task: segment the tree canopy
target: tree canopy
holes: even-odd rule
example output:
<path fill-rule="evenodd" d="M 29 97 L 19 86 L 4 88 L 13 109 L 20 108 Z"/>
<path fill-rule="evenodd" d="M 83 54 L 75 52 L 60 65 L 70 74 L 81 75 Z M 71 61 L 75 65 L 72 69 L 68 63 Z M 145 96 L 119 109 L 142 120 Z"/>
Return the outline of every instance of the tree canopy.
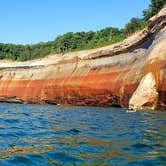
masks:
<path fill-rule="evenodd" d="M 166 3 L 166 0 L 151 0 L 151 5 L 150 3 L 149 8 L 143 11 L 144 20 L 146 20 L 146 21 L 159 12 L 163 7 Z"/>
<path fill-rule="evenodd" d="M 39 43 L 34 45 L 23 45 L 5 44 L 1 43 L 0 46 L 0 59 L 9 59 L 21 61 L 32 60 L 30 59 L 40 58 L 51 53 L 64 53 L 68 51 L 72 51 L 86 49 L 94 48 L 112 43 L 114 43 L 121 40 L 125 38 L 124 34 L 123 33 L 121 29 L 109 27 L 96 32 L 91 31 L 87 32 L 80 32 L 72 33 L 74 32 L 69 32 L 61 36 L 58 36 L 54 41 L 44 42 Z"/>
<path fill-rule="evenodd" d="M 143 11 L 143 18 L 137 18 L 133 17 L 130 21 L 131 22 L 127 23 L 123 29 L 116 28 L 112 27 L 108 27 L 95 32 L 91 31 L 87 32 L 80 32 L 72 33 L 74 32 L 69 32 L 63 35 L 59 36 L 53 41 L 45 42 L 41 42 L 37 44 L 31 45 L 24 45 L 6 44 L 0 43 L 0 59 L 9 59 L 21 61 L 32 60 L 30 59 L 40 58 L 52 53 L 64 53 L 69 51 L 73 51 L 94 48 L 111 44 L 118 42 L 124 39 L 128 36 L 139 30 L 144 28 L 147 24 L 147 20 L 154 15 L 163 7 L 166 2 L 166 0 L 151 0 L 151 4 L 150 4 L 148 9 Z"/>
<path fill-rule="evenodd" d="M 126 35 L 130 35 L 139 30 L 144 28 L 146 25 L 146 21 L 145 23 L 144 19 L 137 18 L 133 17 L 128 24 L 127 23 L 124 29 L 124 31 Z"/>

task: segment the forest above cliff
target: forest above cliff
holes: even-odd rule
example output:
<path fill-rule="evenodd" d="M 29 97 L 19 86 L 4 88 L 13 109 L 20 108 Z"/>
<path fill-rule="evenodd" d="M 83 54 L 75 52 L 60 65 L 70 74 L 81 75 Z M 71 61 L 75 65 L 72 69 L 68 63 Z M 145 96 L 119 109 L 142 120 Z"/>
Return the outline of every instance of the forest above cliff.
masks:
<path fill-rule="evenodd" d="M 87 32 L 80 32 L 72 33 L 74 32 L 69 32 L 61 36 L 59 36 L 53 41 L 45 42 L 41 42 L 37 44 L 31 45 L 24 45 L 6 44 L 0 43 L 0 59 L 10 59 L 20 61 L 24 61 L 43 57 L 49 54 L 54 53 L 60 53 L 62 54 L 67 52 L 79 50 L 90 49 L 108 45 L 121 41 L 137 31 L 142 29 L 147 26 L 148 19 L 154 15 L 163 7 L 166 2 L 166 0 L 151 0 L 151 4 L 150 4 L 148 9 L 143 11 L 143 18 L 137 18 L 133 17 L 128 24 L 127 23 L 123 29 L 121 29 L 112 27 L 108 27 L 104 29 L 95 32 L 91 31 Z"/>

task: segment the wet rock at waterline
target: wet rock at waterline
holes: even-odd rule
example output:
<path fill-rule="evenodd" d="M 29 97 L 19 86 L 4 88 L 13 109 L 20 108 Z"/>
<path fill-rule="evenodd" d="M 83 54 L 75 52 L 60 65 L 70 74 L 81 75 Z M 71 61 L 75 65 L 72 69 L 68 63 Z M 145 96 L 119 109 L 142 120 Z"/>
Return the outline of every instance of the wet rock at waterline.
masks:
<path fill-rule="evenodd" d="M 50 55 L 42 59 L 23 62 L 0 61 L 0 101 L 5 102 L 30 103 L 42 103 L 72 105 L 108 106 L 129 107 L 129 102 L 134 107 L 150 109 L 166 109 L 166 27 L 166 7 L 154 17 L 149 20 L 149 26 L 143 30 L 134 34 L 120 43 L 96 49 L 67 53 L 64 55 Z M 144 77 L 149 77 L 149 73 L 151 73 L 151 83 L 145 86 Z M 148 91 L 147 96 L 144 97 L 144 92 L 139 89 L 144 88 Z"/>

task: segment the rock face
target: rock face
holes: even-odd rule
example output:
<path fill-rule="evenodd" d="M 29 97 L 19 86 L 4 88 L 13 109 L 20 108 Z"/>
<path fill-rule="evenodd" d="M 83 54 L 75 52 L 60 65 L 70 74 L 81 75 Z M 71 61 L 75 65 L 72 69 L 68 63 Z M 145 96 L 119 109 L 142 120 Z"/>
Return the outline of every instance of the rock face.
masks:
<path fill-rule="evenodd" d="M 154 77 L 152 73 L 149 73 L 143 77 L 137 89 L 134 93 L 129 102 L 129 108 L 134 109 L 142 109 L 140 108 L 147 109 L 155 109 L 157 105 L 158 97 L 158 92 L 156 90 L 156 82 Z"/>
<path fill-rule="evenodd" d="M 96 49 L 64 54 L 66 55 L 50 55 L 43 59 L 25 62 L 18 62 L 0 61 L 0 101 L 4 102 L 29 103 L 48 103 L 55 104 L 78 105 L 105 106 L 111 106 L 128 107 L 130 99 L 130 105 L 139 109 L 166 109 L 166 27 L 166 8 L 163 8 L 159 14 L 149 20 L 149 27 L 135 34 L 122 42 L 117 44 Z"/>

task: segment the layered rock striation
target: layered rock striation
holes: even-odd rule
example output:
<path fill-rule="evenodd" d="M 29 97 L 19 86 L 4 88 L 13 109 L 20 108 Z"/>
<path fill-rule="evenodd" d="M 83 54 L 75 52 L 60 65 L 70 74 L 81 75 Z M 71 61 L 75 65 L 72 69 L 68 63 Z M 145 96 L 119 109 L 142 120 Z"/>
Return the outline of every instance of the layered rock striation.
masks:
<path fill-rule="evenodd" d="M 25 62 L 18 62 L 0 61 L 0 101 L 5 102 L 28 103 L 46 103 L 72 105 L 109 106 L 128 107 L 139 109 L 166 109 L 166 26 L 166 8 L 163 8 L 158 14 L 149 20 L 149 24 L 147 28 L 137 33 L 120 43 L 113 45 L 91 50 L 69 53 L 62 55 L 50 55 L 42 59 Z"/>

